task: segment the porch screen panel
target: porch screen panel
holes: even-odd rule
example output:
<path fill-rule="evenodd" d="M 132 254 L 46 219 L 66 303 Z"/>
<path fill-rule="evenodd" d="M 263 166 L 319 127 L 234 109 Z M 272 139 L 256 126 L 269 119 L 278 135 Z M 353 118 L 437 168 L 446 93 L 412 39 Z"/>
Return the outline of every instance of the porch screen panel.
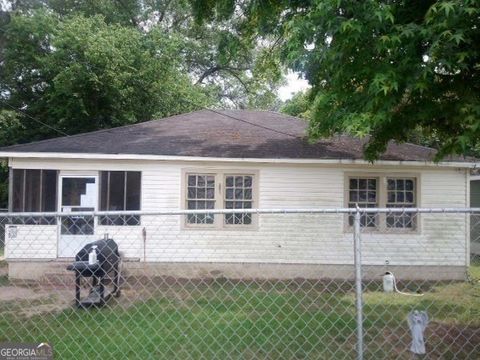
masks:
<path fill-rule="evenodd" d="M 40 181 L 41 175 L 41 171 L 37 170 L 26 170 L 25 177 L 25 190 L 24 194 L 25 198 L 24 203 L 25 201 L 24 211 L 29 212 L 41 211 L 40 200 L 41 202 L 41 185 Z"/>
<path fill-rule="evenodd" d="M 25 171 L 22 169 L 13 169 L 12 172 L 11 182 L 12 180 L 11 208 L 13 212 L 23 212 L 24 208 L 24 181 Z"/>
<path fill-rule="evenodd" d="M 109 194 L 108 200 L 109 198 L 108 210 L 115 211 L 121 211 L 126 210 L 125 201 L 125 184 L 126 176 L 125 172 L 112 171 L 110 172 L 109 187 Z"/>
<path fill-rule="evenodd" d="M 11 204 L 11 210 L 14 212 L 53 212 L 57 211 L 57 176 L 58 172 L 54 170 L 24 169 L 12 169 L 12 174 L 11 179 L 12 183 Z M 22 223 L 35 224 L 39 223 L 44 224 L 51 224 L 55 223 L 55 217 L 43 217 L 39 218 L 19 218 L 17 222 Z"/>
<path fill-rule="evenodd" d="M 141 206 L 141 172 L 127 171 L 103 171 L 100 175 L 100 211 L 133 211 L 140 210 Z M 100 217 L 100 225 L 140 225 L 140 216 L 124 215 L 110 215 Z"/>
<path fill-rule="evenodd" d="M 55 212 L 57 208 L 57 171 L 51 170 L 44 170 L 42 176 L 42 207 L 41 211 L 50 212 Z"/>
<path fill-rule="evenodd" d="M 127 172 L 126 193 L 126 199 L 125 210 L 139 210 L 141 205 L 141 176 L 140 172 Z"/>

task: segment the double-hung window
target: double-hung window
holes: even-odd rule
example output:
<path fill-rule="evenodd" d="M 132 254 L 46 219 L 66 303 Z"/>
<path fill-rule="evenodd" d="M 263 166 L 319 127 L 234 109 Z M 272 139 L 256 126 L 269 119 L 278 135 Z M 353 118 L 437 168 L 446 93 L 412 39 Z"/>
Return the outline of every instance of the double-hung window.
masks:
<path fill-rule="evenodd" d="M 412 208 L 416 207 L 416 193 L 415 178 L 387 178 L 387 198 L 386 207 L 391 208 Z M 415 227 L 415 213 L 388 213 L 386 216 L 386 224 L 387 228 L 401 228 L 410 229 Z"/>
<path fill-rule="evenodd" d="M 224 203 L 226 209 L 251 209 L 253 204 L 253 175 L 225 175 L 225 182 Z M 252 224 L 252 214 L 240 213 L 225 214 L 225 224 L 230 225 L 248 225 Z"/>
<path fill-rule="evenodd" d="M 377 207 L 384 208 L 412 208 L 418 206 L 417 194 L 418 182 L 418 177 L 412 176 L 377 174 L 375 175 L 363 175 L 359 176 L 355 175 L 348 176 L 345 183 L 347 187 L 346 192 L 346 200 L 348 207 L 373 208 Z M 360 225 L 365 228 L 388 231 L 391 229 L 403 230 L 415 230 L 417 226 L 416 214 L 405 212 L 391 212 L 384 214 L 362 213 Z M 349 227 L 353 226 L 354 219 L 354 215 L 348 215 L 348 222 Z"/>
<path fill-rule="evenodd" d="M 188 210 L 198 210 L 215 209 L 215 201 L 216 183 L 214 174 L 188 174 L 187 181 L 187 194 L 186 198 Z M 200 214 L 191 214 L 187 215 L 187 224 L 214 224 L 214 214 L 205 212 Z"/>
<path fill-rule="evenodd" d="M 242 209 L 253 209 L 256 205 L 255 194 L 255 186 L 258 176 L 254 173 L 222 171 L 219 170 L 214 172 L 190 171 L 185 173 L 185 185 L 184 192 L 185 203 L 184 205 L 187 210 L 202 210 L 197 214 L 187 214 L 185 217 L 185 225 L 188 227 L 217 227 L 215 228 L 251 227 L 254 223 L 254 215 L 241 212 Z M 239 209 L 238 213 L 219 214 L 209 213 L 209 209 Z"/>
<path fill-rule="evenodd" d="M 133 211 L 140 210 L 141 198 L 141 173 L 134 171 L 102 171 L 100 175 L 100 211 Z M 100 225 L 140 225 L 140 216 L 136 215 L 110 215 L 100 217 Z"/>
<path fill-rule="evenodd" d="M 362 208 L 373 208 L 378 207 L 379 202 L 378 195 L 378 178 L 374 177 L 349 177 L 349 196 L 348 207 L 355 207 L 357 205 Z M 376 215 L 372 213 L 361 214 L 361 218 L 360 222 L 362 227 L 373 228 L 377 227 L 378 220 Z M 349 218 L 349 225 L 353 226 L 354 218 L 352 214 Z"/>

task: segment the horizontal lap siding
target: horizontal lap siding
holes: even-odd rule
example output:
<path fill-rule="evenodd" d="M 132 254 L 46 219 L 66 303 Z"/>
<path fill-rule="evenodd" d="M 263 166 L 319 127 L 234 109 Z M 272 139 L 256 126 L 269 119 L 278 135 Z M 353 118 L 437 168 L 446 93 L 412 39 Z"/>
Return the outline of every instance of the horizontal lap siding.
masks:
<path fill-rule="evenodd" d="M 24 258 L 31 259 L 55 259 L 57 256 L 57 226 L 41 225 L 6 225 L 5 232 L 5 257 L 8 259 L 20 259 Z"/>
<path fill-rule="evenodd" d="M 97 227 L 98 235 L 107 232 L 120 243 L 120 247 L 126 256 L 154 261 L 247 262 L 333 264 L 349 264 L 353 263 L 352 234 L 344 229 L 344 215 L 266 214 L 259 216 L 257 230 L 203 230 L 181 229 L 182 216 L 142 217 L 142 225 L 127 227 Z M 344 207 L 344 173 L 365 171 L 363 167 L 292 166 L 267 164 L 247 165 L 199 163 L 186 164 L 148 161 L 94 162 L 80 161 L 75 163 L 75 170 L 142 170 L 142 210 L 148 211 L 178 209 L 181 205 L 181 179 L 182 169 L 202 169 L 209 171 L 217 169 L 254 170 L 259 171 L 259 208 L 335 208 Z M 421 233 L 407 234 L 363 234 L 363 254 L 366 264 L 384 264 L 386 259 L 392 264 L 465 265 L 465 217 L 461 215 L 436 215 L 422 214 L 420 222 Z M 402 171 L 400 167 L 383 168 L 372 166 L 368 170 L 377 173 L 393 174 L 399 172 L 420 174 L 421 180 L 421 207 L 466 207 L 466 172 L 453 169 L 437 169 L 433 170 L 412 168 Z M 42 166 L 46 168 L 72 169 L 72 163 L 64 160 L 33 164 L 28 162 L 30 167 Z M 146 243 L 143 242 L 142 228 L 146 229 Z M 14 161 L 16 167 L 24 167 L 21 161 Z"/>
<path fill-rule="evenodd" d="M 254 262 L 315 263 L 336 263 L 346 261 L 345 252 L 349 245 L 339 237 L 343 228 L 343 215 L 271 215 L 265 214 L 258 217 L 258 230 L 209 230 L 181 229 L 182 216 L 172 216 L 168 219 L 160 219 L 164 224 L 148 224 L 146 218 L 147 240 L 148 245 L 147 260 L 156 261 Z M 242 167 L 226 168 L 241 171 L 259 170 L 259 204 L 260 208 L 339 207 L 343 206 L 343 184 L 337 180 L 342 177 L 342 170 L 333 168 L 327 169 L 298 168 L 271 166 L 246 166 Z M 143 177 L 145 191 L 144 210 L 180 207 L 180 179 L 183 166 L 175 165 L 149 172 L 145 172 Z M 204 171 L 225 168 L 208 164 Z M 201 165 L 193 167 L 201 169 Z"/>

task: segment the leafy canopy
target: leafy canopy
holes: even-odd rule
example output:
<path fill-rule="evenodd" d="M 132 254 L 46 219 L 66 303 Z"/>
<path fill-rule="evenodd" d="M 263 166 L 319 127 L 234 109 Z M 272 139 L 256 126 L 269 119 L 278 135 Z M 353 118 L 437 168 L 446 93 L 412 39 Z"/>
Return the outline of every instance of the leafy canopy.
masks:
<path fill-rule="evenodd" d="M 480 4 L 478 0 L 449 1 L 445 0 L 432 1 L 402 0 L 377 1 L 369 0 L 278 0 L 274 1 L 252 0 L 239 1 L 221 0 L 192 0 L 200 21 L 226 15 L 236 17 L 240 14 L 248 26 L 259 35 L 272 35 L 281 39 L 283 62 L 293 69 L 302 72 L 312 86 L 312 111 L 309 134 L 314 138 L 346 132 L 359 136 L 370 136 L 364 153 L 371 161 L 384 151 L 389 140 L 406 141 L 415 137 L 432 138 L 439 147 L 438 159 L 450 154 L 467 154 L 479 148 L 480 129 Z"/>
<path fill-rule="evenodd" d="M 209 102 L 202 89 L 193 85 L 188 76 L 179 70 L 176 41 L 155 32 L 145 36 L 133 28 L 107 24 L 101 16 L 89 17 L 75 16 L 62 21 L 54 14 L 40 10 L 29 16 L 13 16 L 6 33 L 7 46 L 4 52 L 0 90 L 9 106 L 23 109 L 28 116 L 21 116 L 24 130 L 18 139 L 13 138 L 6 143 L 58 136 L 51 128 L 42 126 L 31 119 L 33 117 L 65 133 L 70 134 L 149 120 L 154 116 L 163 116 L 186 111 Z M 187 101 L 194 101 L 195 107 Z"/>
<path fill-rule="evenodd" d="M 311 117 L 311 103 L 310 99 L 312 91 L 308 90 L 304 92 L 299 92 L 294 95 L 291 99 L 286 100 L 282 107 L 280 108 L 280 112 L 293 116 L 300 117 L 309 120 Z"/>
<path fill-rule="evenodd" d="M 220 19 L 208 24 L 199 24 L 195 21 L 189 0 L 168 1 L 146 0 L 27 0 L 11 2 L 14 10 L 0 13 L 0 110 L 24 109 L 18 115 L 20 126 L 1 145 L 36 140 L 59 135 L 52 128 L 71 134 L 133 123 L 210 106 L 252 108 L 270 108 L 276 101 L 276 91 L 282 77 L 278 60 L 278 53 L 271 49 L 270 43 L 259 44 L 252 36 L 244 36 L 243 22 L 232 19 Z M 47 125 L 33 121 L 32 117 Z"/>

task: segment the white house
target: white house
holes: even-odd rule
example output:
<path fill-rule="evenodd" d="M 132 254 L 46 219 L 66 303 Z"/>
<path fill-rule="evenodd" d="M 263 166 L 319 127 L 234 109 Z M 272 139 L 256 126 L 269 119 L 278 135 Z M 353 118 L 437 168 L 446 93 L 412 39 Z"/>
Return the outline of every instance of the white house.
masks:
<path fill-rule="evenodd" d="M 469 170 L 476 165 L 463 159 L 449 159 L 439 163 L 432 162 L 435 150 L 411 144 L 391 144 L 379 160 L 373 164 L 362 159 L 362 140 L 340 135 L 311 145 L 305 137 L 306 123 L 300 119 L 272 112 L 230 110 L 220 111 L 205 110 L 128 126 L 1 148 L 0 157 L 8 158 L 10 169 L 10 212 L 59 212 L 129 210 L 153 211 L 183 209 L 262 208 L 345 208 L 357 203 L 364 207 L 469 207 Z M 194 215 L 157 218 L 140 216 L 109 219 L 82 217 L 57 222 L 54 218 L 9 225 L 6 232 L 6 256 L 11 277 L 26 278 L 36 277 L 72 257 L 82 245 L 107 233 L 113 234 L 132 269 L 144 263 L 155 265 L 160 274 L 192 276 L 220 273 L 230 276 L 288 277 L 349 276 L 353 257 L 351 224 L 346 216 L 303 217 L 271 215 L 218 215 Z M 383 216 L 370 218 L 371 237 L 387 246 L 364 243 L 364 263 L 373 267 L 384 265 L 386 260 L 410 276 L 424 272 L 437 277 L 462 278 L 469 260 L 469 228 L 464 215 L 453 215 L 448 217 L 422 216 L 414 222 L 406 214 L 395 217 Z"/>

